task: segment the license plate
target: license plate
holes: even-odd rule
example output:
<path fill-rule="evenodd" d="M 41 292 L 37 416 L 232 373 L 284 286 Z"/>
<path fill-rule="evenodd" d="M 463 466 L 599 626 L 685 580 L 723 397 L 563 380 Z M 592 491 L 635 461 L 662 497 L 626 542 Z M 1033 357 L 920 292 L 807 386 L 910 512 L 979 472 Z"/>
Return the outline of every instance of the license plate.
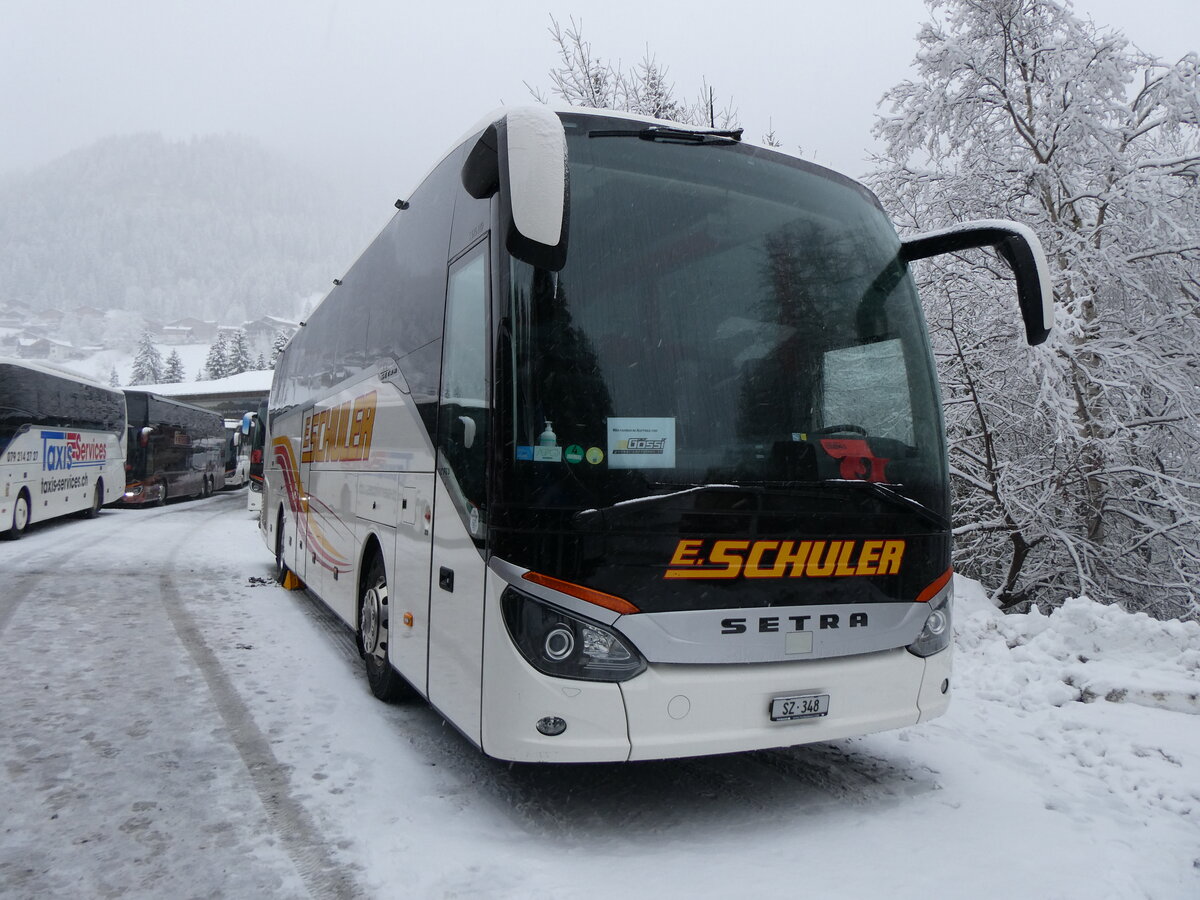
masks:
<path fill-rule="evenodd" d="M 829 708 L 830 696 L 826 694 L 818 695 L 802 695 L 773 698 L 771 706 L 771 721 L 786 721 L 800 719 L 821 717 L 827 715 Z"/>

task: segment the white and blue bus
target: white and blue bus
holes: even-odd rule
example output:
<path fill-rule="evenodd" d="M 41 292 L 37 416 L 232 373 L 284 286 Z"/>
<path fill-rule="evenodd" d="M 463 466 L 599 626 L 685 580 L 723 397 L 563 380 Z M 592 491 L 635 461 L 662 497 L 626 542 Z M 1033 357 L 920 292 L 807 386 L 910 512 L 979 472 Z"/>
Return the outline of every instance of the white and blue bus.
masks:
<path fill-rule="evenodd" d="M 558 762 L 645 760 L 788 746 L 910 725 L 942 714 L 950 698 L 952 571 L 947 457 L 935 368 L 909 262 L 971 247 L 992 247 L 1011 265 L 1029 342 L 1044 341 L 1052 320 L 1044 255 L 1030 230 L 1010 222 L 975 223 L 902 241 L 872 193 L 851 179 L 724 131 L 689 128 L 606 110 L 506 109 L 488 118 L 440 161 L 292 339 L 277 365 L 270 400 L 262 530 L 283 578 L 298 579 L 356 632 L 371 690 L 383 699 L 418 693 L 486 754 L 508 760 Z"/>
<path fill-rule="evenodd" d="M 118 501 L 123 494 L 126 441 L 126 406 L 122 392 L 63 369 L 29 360 L 0 359 L 0 534 L 17 539 L 31 523 L 78 512 L 94 519 L 103 506 Z"/>

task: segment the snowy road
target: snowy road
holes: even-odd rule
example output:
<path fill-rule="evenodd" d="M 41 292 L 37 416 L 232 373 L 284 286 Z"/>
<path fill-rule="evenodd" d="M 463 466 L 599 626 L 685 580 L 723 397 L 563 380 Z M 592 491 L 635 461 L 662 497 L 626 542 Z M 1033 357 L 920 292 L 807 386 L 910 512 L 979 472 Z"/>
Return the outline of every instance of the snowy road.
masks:
<path fill-rule="evenodd" d="M 106 511 L 97 521 L 59 520 L 0 547 L 0 752 L 6 785 L 0 800 L 0 897 L 787 897 L 791 896 L 1200 898 L 1200 627 L 1158 624 L 1084 603 L 1051 617 L 1007 617 L 960 602 L 957 696 L 947 717 L 906 731 L 783 751 L 625 766 L 514 767 L 486 759 L 421 702 L 386 707 L 369 696 L 351 638 L 302 592 L 288 593 L 269 581 L 271 564 L 240 492 L 154 510 Z"/>

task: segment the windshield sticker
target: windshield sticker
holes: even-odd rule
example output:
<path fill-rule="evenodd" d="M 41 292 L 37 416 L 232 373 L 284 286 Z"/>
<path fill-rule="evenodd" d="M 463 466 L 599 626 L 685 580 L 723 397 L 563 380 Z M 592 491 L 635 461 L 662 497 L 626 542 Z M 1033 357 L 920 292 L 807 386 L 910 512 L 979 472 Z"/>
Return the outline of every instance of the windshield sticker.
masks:
<path fill-rule="evenodd" d="M 581 462 L 584 457 L 584 452 L 581 446 L 574 444 L 567 447 L 565 453 L 565 460 L 569 463 L 575 464 Z"/>
<path fill-rule="evenodd" d="M 533 451 L 533 458 L 535 462 L 560 462 L 562 459 L 563 451 L 561 447 L 557 446 L 539 446 L 532 447 Z"/>
<path fill-rule="evenodd" d="M 608 444 L 609 466 L 613 469 L 675 468 L 675 419 L 662 417 L 609 417 L 608 422 Z"/>
<path fill-rule="evenodd" d="M 586 451 L 586 461 L 594 466 L 600 463 L 604 460 L 604 453 L 601 448 L 593 446 Z"/>

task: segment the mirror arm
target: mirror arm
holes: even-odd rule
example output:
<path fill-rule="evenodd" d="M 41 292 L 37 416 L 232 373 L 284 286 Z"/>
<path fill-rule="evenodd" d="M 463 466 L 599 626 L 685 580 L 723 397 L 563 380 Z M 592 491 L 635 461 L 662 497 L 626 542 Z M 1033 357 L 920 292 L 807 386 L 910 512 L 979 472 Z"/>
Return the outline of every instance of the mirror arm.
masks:
<path fill-rule="evenodd" d="M 1041 243 L 1031 229 L 1018 223 L 1005 220 L 982 220 L 963 223 L 946 229 L 917 235 L 902 241 L 899 257 L 905 263 L 920 259 L 977 248 L 990 247 L 995 249 L 1013 271 L 1028 344 L 1033 345 L 1044 343 L 1053 327 L 1053 296 L 1048 264 Z"/>

